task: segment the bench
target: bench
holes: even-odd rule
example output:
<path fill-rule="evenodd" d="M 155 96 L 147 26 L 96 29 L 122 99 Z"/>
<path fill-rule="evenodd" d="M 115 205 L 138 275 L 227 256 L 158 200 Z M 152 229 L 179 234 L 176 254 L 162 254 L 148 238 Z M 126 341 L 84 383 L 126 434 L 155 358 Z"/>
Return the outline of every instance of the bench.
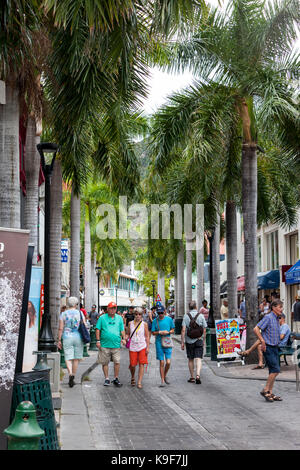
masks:
<path fill-rule="evenodd" d="M 282 355 L 284 358 L 285 364 L 288 365 L 286 358 L 286 356 L 293 356 L 294 352 L 295 354 L 295 349 L 292 344 L 292 341 L 295 339 L 299 340 L 300 338 L 300 334 L 299 334 L 292 332 L 291 332 L 289 337 L 287 345 L 284 347 L 279 349 L 279 354 L 278 352 L 279 358 L 279 362 Z"/>

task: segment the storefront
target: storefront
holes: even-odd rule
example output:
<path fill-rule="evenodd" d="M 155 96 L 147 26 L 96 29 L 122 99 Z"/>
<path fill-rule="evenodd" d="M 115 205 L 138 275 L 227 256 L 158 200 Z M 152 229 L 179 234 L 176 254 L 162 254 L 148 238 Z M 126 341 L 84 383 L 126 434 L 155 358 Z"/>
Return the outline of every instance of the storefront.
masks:
<path fill-rule="evenodd" d="M 265 295 L 271 296 L 272 291 L 273 292 L 277 292 L 280 296 L 280 274 L 279 269 L 274 269 L 276 270 L 272 270 L 257 274 L 257 283 L 258 295 L 259 303 L 263 298 Z"/>
<path fill-rule="evenodd" d="M 300 260 L 298 260 L 294 265 L 284 273 L 283 281 L 284 280 L 287 287 L 287 290 L 288 304 L 290 312 L 286 312 L 289 314 L 292 310 L 292 307 L 297 295 L 299 294 L 300 284 Z"/>

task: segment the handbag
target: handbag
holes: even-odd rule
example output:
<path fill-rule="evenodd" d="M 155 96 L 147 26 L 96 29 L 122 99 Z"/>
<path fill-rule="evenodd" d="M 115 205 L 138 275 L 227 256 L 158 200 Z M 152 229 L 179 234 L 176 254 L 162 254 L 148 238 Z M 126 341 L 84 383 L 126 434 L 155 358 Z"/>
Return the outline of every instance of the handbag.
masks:
<path fill-rule="evenodd" d="M 170 335 L 169 336 L 165 336 L 161 335 L 161 344 L 163 348 L 171 348 L 173 347 L 173 343 L 172 339 Z M 158 329 L 160 330 L 158 318 L 157 317 Z"/>
<path fill-rule="evenodd" d="M 84 323 L 82 316 L 82 312 L 80 318 L 80 324 L 78 328 L 78 330 L 81 336 L 81 338 L 84 344 L 90 343 L 91 341 L 90 335 L 88 330 Z"/>
<path fill-rule="evenodd" d="M 126 348 L 129 349 L 130 347 L 131 339 L 133 335 L 140 325 L 141 325 L 142 321 L 137 325 L 137 326 L 131 335 L 130 338 L 129 337 L 126 343 Z"/>

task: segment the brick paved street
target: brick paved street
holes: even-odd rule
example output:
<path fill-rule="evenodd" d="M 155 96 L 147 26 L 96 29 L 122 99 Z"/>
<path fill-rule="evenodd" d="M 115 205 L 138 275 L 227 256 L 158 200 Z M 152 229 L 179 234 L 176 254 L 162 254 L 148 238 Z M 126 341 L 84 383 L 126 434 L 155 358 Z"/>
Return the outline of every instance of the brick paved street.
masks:
<path fill-rule="evenodd" d="M 128 368 L 128 351 L 122 348 L 120 381 L 124 384 L 122 388 L 118 389 L 112 385 L 108 387 L 103 387 L 103 376 L 101 367 L 97 366 L 88 376 L 89 380 L 83 382 L 83 392 L 89 416 L 93 445 L 97 449 L 136 450 L 151 449 L 155 450 L 220 449 L 300 449 L 300 393 L 296 391 L 294 383 L 278 382 L 273 390 L 284 398 L 283 402 L 267 403 L 259 394 L 264 382 L 257 380 L 247 380 L 231 379 L 217 376 L 204 362 L 201 375 L 202 385 L 186 383 L 189 376 L 185 352 L 181 351 L 180 346 L 177 342 L 174 347 L 172 364 L 169 376 L 171 384 L 163 389 L 159 388 L 160 379 L 158 365 L 155 356 L 155 346 L 151 343 L 150 354 L 150 364 L 144 378 L 142 390 L 130 386 L 130 374 Z M 114 377 L 111 363 L 110 368 L 110 378 Z"/>

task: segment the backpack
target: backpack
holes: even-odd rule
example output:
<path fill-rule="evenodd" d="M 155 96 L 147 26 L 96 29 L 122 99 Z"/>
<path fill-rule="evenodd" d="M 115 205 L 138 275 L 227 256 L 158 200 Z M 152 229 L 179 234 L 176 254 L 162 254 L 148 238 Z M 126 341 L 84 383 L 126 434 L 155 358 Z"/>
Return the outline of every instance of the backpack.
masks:
<path fill-rule="evenodd" d="M 190 313 L 188 313 L 189 319 L 190 317 L 190 322 L 188 327 L 187 330 L 187 336 L 192 339 L 200 338 L 203 334 L 203 327 L 196 322 L 197 318 L 200 314 L 200 312 L 194 317 L 192 317 Z"/>

